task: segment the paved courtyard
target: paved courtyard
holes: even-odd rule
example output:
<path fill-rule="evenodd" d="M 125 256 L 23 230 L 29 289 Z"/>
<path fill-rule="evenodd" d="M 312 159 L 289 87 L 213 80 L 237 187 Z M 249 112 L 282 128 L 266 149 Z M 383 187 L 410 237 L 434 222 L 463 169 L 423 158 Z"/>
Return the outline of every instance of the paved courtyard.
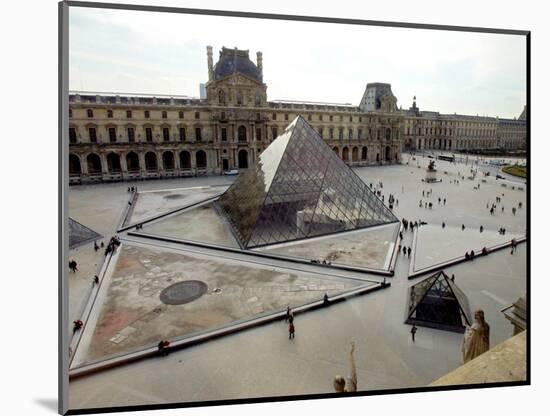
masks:
<path fill-rule="evenodd" d="M 353 339 L 357 345 L 356 356 L 360 390 L 424 386 L 461 365 L 461 334 L 419 327 L 414 344 L 410 338 L 410 326 L 404 325 L 408 287 L 424 278 L 408 280 L 410 259 L 400 255 L 397 259 L 395 273 L 390 288 L 365 295 L 296 317 L 296 339 L 289 342 L 287 324 L 277 322 L 241 332 L 173 353 L 166 357 L 152 358 L 77 379 L 70 383 L 70 407 L 77 408 L 194 401 L 331 392 L 334 374 L 348 375 L 348 347 Z M 421 182 L 429 159 L 421 157 L 413 160 L 404 155 L 404 165 L 360 168 L 355 170 L 364 181 L 382 192 L 386 201 L 391 193 L 399 201 L 393 208 L 397 217 L 428 222 L 424 230 L 437 232 L 445 221 L 447 234 L 439 234 L 441 243 L 426 249 L 433 240 L 427 239 L 424 255 L 425 264 L 455 255 L 457 248 L 451 243 L 463 223 L 467 229 L 464 233 L 474 246 L 489 244 L 485 236 L 501 236 L 495 231 L 504 226 L 507 231 L 505 238 L 526 233 L 526 188 L 519 182 L 506 182 L 477 174 L 475 179 L 469 180 L 471 166 L 438 161 L 436 166 L 442 182 L 433 184 Z M 526 292 L 526 244 L 521 244 L 512 256 L 507 249 L 444 269 L 448 275 L 455 274 L 457 284 L 468 297 L 472 310 L 483 309 L 491 329 L 491 346 L 512 336 L 512 327 L 500 311 Z M 102 322 L 100 309 L 106 312 L 118 310 L 117 302 L 126 303 L 141 314 L 155 308 L 158 301 L 148 303 L 147 296 L 130 296 L 143 287 L 156 297 L 166 282 L 156 285 L 161 278 L 179 279 L 176 264 L 183 257 L 187 257 L 180 270 L 193 270 L 199 267 L 212 267 L 216 260 L 187 263 L 208 254 L 204 249 L 186 247 L 187 254 L 170 252 L 177 246 L 169 243 L 160 248 L 146 248 L 144 238 L 137 239 L 142 246 L 122 246 L 118 265 L 108 292 L 97 312 L 98 322 Z M 71 187 L 69 198 L 71 217 L 109 239 L 114 232 L 128 201 L 127 183 Z M 85 301 L 94 268 L 101 266 L 103 253 L 96 253 L 89 244 L 70 253 L 79 263 L 79 272 L 69 274 L 71 318 L 76 320 L 79 308 Z M 234 179 L 225 177 L 212 177 L 142 182 L 137 183 L 140 192 L 228 184 Z M 314 269 L 281 261 L 275 267 L 293 269 L 289 275 L 307 275 Z M 223 275 L 253 273 L 260 279 L 259 269 L 233 270 L 223 260 Z M 122 323 L 102 338 L 106 341 L 118 335 L 124 328 Z M 208 295 L 175 310 L 194 307 L 207 300 Z M 496 203 L 497 195 L 502 200 L 493 216 L 486 205 Z M 402 245 L 412 246 L 412 232 L 405 232 Z M 159 214 L 151 200 L 151 206 L 140 215 Z M 160 270 L 151 271 L 142 262 L 147 259 Z M 283 298 L 268 307 L 282 307 L 289 300 Z M 420 207 L 419 200 L 432 202 L 433 209 Z M 238 309 L 251 297 L 239 296 Z M 134 282 L 124 278 L 131 274 L 141 274 Z M 366 278 L 380 281 L 381 277 L 363 274 Z M 178 330 L 188 324 L 177 322 Z M 162 209 L 176 207 L 171 202 Z M 484 225 L 484 233 L 479 233 L 479 225 Z M 421 196 L 423 192 L 432 191 L 430 196 Z M 243 284 L 240 289 L 242 294 L 248 288 Z M 514 216 L 512 207 L 518 208 Z"/>

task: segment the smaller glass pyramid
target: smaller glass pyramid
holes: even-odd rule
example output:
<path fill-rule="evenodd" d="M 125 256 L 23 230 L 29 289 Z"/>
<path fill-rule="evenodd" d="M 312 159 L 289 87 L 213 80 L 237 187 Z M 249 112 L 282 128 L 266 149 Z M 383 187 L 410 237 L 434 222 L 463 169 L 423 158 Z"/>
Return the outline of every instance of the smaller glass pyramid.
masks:
<path fill-rule="evenodd" d="M 471 314 L 467 297 L 443 271 L 440 271 L 415 285 L 411 286 L 409 290 L 409 303 L 406 324 L 412 324 L 456 332 L 465 332 L 464 322 L 469 325 L 471 324 Z"/>
<path fill-rule="evenodd" d="M 236 181 L 217 201 L 216 206 L 228 219 L 234 233 L 242 248 L 251 248 L 400 221 L 352 170 L 337 156 L 309 124 L 300 115 L 262 153 L 255 164 L 242 174 Z"/>

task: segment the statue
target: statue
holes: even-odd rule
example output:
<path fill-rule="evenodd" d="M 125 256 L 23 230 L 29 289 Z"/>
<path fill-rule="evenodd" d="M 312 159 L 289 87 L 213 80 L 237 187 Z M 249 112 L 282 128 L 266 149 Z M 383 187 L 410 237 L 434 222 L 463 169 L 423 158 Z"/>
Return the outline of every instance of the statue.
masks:
<path fill-rule="evenodd" d="M 435 168 L 435 160 L 430 160 L 426 172 L 426 177 L 425 181 L 429 183 L 436 182 L 438 182 L 436 175 L 437 170 Z"/>
<path fill-rule="evenodd" d="M 471 326 L 467 327 L 464 335 L 463 346 L 462 345 L 463 358 L 464 364 L 490 349 L 489 342 L 490 328 L 484 318 L 484 312 L 481 310 L 477 310 L 474 315 L 475 323 Z"/>
<path fill-rule="evenodd" d="M 337 375 L 334 379 L 334 387 L 335 391 L 339 393 L 346 392 L 357 392 L 357 378 L 356 367 L 354 358 L 355 344 L 354 342 L 351 343 L 350 358 L 350 375 L 347 381 L 347 390 L 346 387 L 346 380 L 341 376 Z"/>

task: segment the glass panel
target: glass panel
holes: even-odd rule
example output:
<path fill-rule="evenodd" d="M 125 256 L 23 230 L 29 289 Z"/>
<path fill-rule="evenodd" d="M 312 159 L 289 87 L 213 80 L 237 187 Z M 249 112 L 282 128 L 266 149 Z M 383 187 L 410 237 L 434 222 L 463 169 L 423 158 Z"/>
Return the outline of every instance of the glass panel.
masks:
<path fill-rule="evenodd" d="M 218 205 L 228 217 L 238 240 L 243 248 L 282 242 L 399 221 L 367 186 L 332 150 L 303 118 L 297 117 L 287 128 L 259 157 L 258 163 L 243 173 L 218 201 Z"/>

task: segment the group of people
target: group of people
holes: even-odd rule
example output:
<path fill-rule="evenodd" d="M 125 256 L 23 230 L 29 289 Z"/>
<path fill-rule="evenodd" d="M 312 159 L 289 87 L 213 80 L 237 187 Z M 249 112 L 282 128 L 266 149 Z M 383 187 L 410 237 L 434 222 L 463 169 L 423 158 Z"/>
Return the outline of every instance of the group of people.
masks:
<path fill-rule="evenodd" d="M 95 240 L 94 242 L 94 251 L 96 252 L 101 248 L 99 247 L 103 248 L 104 246 L 104 244 L 102 240 L 99 246 Z"/>
<path fill-rule="evenodd" d="M 128 187 L 127 193 L 128 191 L 128 193 L 132 193 L 137 192 L 137 187 L 133 186 L 132 187 Z"/>
<path fill-rule="evenodd" d="M 77 263 L 74 259 L 69 261 L 69 269 L 74 273 L 76 273 L 78 270 Z"/>
<path fill-rule="evenodd" d="M 117 247 L 120 246 L 121 243 L 118 237 L 117 236 L 113 236 L 110 240 L 110 241 L 105 251 L 105 256 L 106 256 L 112 252 L 114 253 L 115 252 Z"/>
<path fill-rule="evenodd" d="M 424 205 L 424 208 L 427 208 L 432 209 L 433 205 L 432 202 L 423 202 L 423 200 L 420 200 L 419 205 L 419 206 L 421 209 Z"/>

